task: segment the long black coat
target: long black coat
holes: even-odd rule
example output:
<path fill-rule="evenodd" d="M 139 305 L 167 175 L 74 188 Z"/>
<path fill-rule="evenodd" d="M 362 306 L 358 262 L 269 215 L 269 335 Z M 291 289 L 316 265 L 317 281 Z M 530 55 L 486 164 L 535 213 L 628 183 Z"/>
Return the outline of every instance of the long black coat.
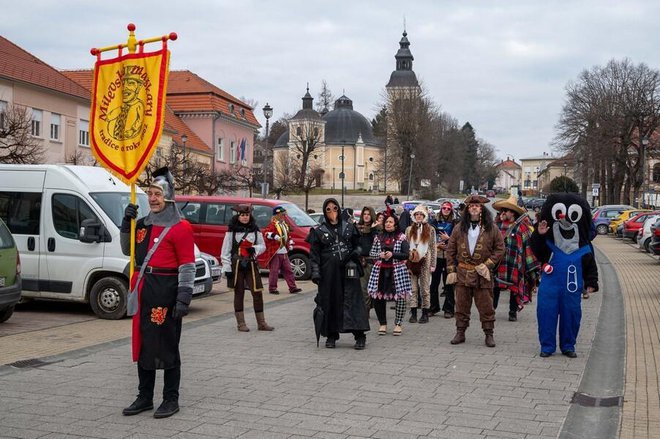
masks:
<path fill-rule="evenodd" d="M 350 259 L 359 265 L 358 257 L 360 253 L 359 241 L 361 236 L 353 224 L 340 221 L 337 229 L 339 233 L 335 235 L 334 228 L 324 223 L 312 229 L 306 240 L 311 244 L 310 259 L 313 279 L 320 276 L 316 301 L 324 311 L 325 319 L 320 335 L 327 336 L 331 333 L 343 333 L 355 331 L 369 331 L 368 313 L 362 294 L 359 278 L 346 278 L 345 265 Z M 341 241 L 345 246 L 345 255 L 343 259 L 336 250 L 336 241 Z"/>

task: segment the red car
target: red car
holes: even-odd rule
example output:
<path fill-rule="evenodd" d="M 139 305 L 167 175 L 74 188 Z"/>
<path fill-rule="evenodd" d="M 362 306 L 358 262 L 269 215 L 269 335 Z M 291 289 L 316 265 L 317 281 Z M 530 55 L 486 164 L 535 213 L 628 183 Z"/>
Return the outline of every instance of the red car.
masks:
<path fill-rule="evenodd" d="M 209 253 L 220 260 L 220 255 L 222 244 L 229 222 L 234 214 L 230 207 L 239 204 L 251 204 L 253 208 L 253 215 L 258 226 L 261 230 L 271 222 L 273 208 L 282 205 L 287 211 L 287 221 L 291 229 L 291 237 L 294 241 L 294 248 L 288 253 L 296 280 L 305 280 L 311 278 L 311 270 L 309 260 L 310 246 L 305 240 L 309 232 L 310 228 L 319 224 L 295 204 L 282 200 L 254 198 L 242 198 L 222 196 L 176 196 L 176 203 L 192 226 L 196 244 L 202 252 Z M 263 253 L 258 259 L 260 268 L 267 269 L 267 262 Z"/>
<path fill-rule="evenodd" d="M 645 220 L 651 215 L 659 214 L 659 211 L 652 212 L 643 212 L 639 213 L 623 223 L 623 239 L 627 238 L 635 241 L 635 238 L 643 226 Z"/>

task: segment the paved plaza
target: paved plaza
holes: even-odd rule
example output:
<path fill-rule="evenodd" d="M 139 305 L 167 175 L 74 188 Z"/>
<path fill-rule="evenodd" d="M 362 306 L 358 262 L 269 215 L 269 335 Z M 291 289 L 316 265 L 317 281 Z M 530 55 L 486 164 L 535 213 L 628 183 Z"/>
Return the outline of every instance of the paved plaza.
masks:
<path fill-rule="evenodd" d="M 660 273 L 659 261 L 607 236 L 595 240 L 603 280 L 613 278 L 583 304 L 583 321 L 577 345 L 578 358 L 571 360 L 561 355 L 539 358 L 534 302 L 521 311 L 518 323 L 508 322 L 506 305 L 498 309 L 495 333 L 497 348 L 486 348 L 475 308 L 465 344 L 453 346 L 448 343 L 454 332 L 453 321 L 435 315 L 428 324 L 405 324 L 402 337 L 374 335 L 378 324 L 373 314 L 365 351 L 354 351 L 352 336 L 343 334 L 335 350 L 316 346 L 311 317 L 314 293 L 312 284 L 306 283 L 303 295 L 286 295 L 266 305 L 268 321 L 277 328 L 271 333 L 257 331 L 251 312 L 248 321 L 253 331 L 238 334 L 231 311 L 185 323 L 182 342 L 181 412 L 169 419 L 155 420 L 149 411 L 133 417 L 123 417 L 120 410 L 135 399 L 137 380 L 135 366 L 130 360 L 130 339 L 124 338 L 45 358 L 28 368 L 0 366 L 0 438 L 204 438 L 227 437 L 254 438 L 500 438 L 612 437 L 632 438 L 659 437 L 658 415 L 658 375 L 654 360 L 658 355 L 658 281 Z M 623 390 L 622 359 L 610 358 L 617 347 L 624 353 L 627 345 L 624 408 L 599 406 L 598 400 L 619 400 Z M 605 304 L 619 303 L 619 312 L 624 318 L 602 320 Z M 619 335 L 615 342 L 607 339 L 608 327 Z M 598 383 L 598 376 L 613 376 L 606 384 Z M 160 372 L 157 381 L 157 396 L 163 382 Z M 622 411 L 625 416 L 620 428 L 619 417 Z M 587 402 L 575 398 L 577 391 Z"/>

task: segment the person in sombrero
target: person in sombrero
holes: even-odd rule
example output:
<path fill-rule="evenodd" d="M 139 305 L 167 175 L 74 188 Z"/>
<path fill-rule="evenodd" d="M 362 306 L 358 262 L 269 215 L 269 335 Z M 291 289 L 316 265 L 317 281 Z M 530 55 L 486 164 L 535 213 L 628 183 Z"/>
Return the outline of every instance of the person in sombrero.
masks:
<path fill-rule="evenodd" d="M 496 310 L 501 290 L 510 290 L 509 305 L 509 321 L 517 321 L 517 313 L 522 310 L 525 304 L 531 301 L 532 292 L 538 281 L 540 273 L 540 265 L 530 246 L 530 239 L 533 231 L 531 222 L 524 208 L 518 205 L 516 197 L 512 196 L 510 198 L 499 200 L 493 203 L 493 208 L 498 212 L 495 222 L 501 232 L 505 245 L 505 253 L 497 269 L 493 293 L 493 305 Z"/>

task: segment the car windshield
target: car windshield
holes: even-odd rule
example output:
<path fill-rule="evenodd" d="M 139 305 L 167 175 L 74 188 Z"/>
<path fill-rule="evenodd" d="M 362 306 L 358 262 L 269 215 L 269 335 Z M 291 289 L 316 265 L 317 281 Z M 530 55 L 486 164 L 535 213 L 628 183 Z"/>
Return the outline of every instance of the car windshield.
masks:
<path fill-rule="evenodd" d="M 124 215 L 124 211 L 130 200 L 130 193 L 114 192 L 99 192 L 90 194 L 117 227 L 120 227 Z M 139 207 L 138 212 L 138 218 L 148 214 L 150 209 L 149 210 L 148 197 L 143 193 L 136 194 L 137 203 Z"/>
<path fill-rule="evenodd" d="M 292 203 L 283 203 L 282 206 L 286 209 L 286 213 L 297 226 L 306 227 L 312 227 L 318 225 L 318 223 L 306 213 L 296 205 Z"/>

